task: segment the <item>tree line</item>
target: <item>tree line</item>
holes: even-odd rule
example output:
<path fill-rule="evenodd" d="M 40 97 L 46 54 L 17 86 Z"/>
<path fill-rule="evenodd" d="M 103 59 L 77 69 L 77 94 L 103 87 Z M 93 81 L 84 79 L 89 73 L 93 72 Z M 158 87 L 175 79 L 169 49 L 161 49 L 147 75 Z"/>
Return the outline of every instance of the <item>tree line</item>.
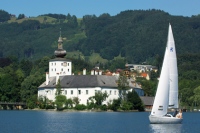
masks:
<path fill-rule="evenodd" d="M 158 55 L 163 55 L 167 39 L 168 24 L 171 23 L 173 29 L 177 50 L 177 54 L 196 53 L 200 50 L 198 43 L 200 41 L 198 36 L 200 31 L 200 17 L 198 16 L 187 17 L 179 16 L 173 16 L 163 11 L 154 9 L 152 10 L 131 10 L 123 11 L 114 16 L 110 16 L 107 12 L 99 16 L 91 15 L 86 15 L 79 19 L 74 15 L 66 14 L 68 15 L 58 14 L 46 14 L 38 16 L 39 17 L 43 16 L 44 21 L 40 21 L 35 18 L 25 19 L 22 22 L 17 20 L 10 23 L 7 23 L 8 18 L 2 16 L 10 16 L 6 11 L 0 11 L 0 17 L 4 19 L 4 23 L 0 23 L 0 57 L 6 57 L 12 55 L 16 56 L 20 59 L 26 58 L 35 60 L 43 57 L 44 56 L 50 56 L 52 51 L 55 49 L 57 40 L 60 35 L 60 28 L 62 32 L 62 35 L 65 39 L 63 46 L 68 51 L 80 51 L 85 57 L 90 56 L 94 53 L 99 53 L 102 58 L 109 60 L 111 60 L 120 55 L 125 58 L 127 62 L 134 63 L 140 63 L 145 61 L 151 63 L 154 58 Z"/>

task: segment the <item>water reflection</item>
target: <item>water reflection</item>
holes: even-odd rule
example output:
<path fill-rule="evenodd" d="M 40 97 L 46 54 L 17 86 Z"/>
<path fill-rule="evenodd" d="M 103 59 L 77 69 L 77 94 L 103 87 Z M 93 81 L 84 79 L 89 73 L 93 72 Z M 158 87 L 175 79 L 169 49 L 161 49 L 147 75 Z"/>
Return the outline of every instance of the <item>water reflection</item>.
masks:
<path fill-rule="evenodd" d="M 181 133 L 182 124 L 150 124 L 150 128 L 152 133 Z"/>

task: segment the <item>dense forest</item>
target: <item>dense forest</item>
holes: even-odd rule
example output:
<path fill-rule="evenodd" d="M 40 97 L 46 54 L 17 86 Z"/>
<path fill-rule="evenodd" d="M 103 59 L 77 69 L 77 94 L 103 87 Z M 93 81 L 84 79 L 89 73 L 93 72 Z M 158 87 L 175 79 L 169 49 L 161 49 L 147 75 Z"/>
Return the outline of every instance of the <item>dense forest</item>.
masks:
<path fill-rule="evenodd" d="M 67 52 L 67 58 L 72 59 L 73 65 L 73 72 L 77 73 L 85 67 L 89 70 L 98 62 L 103 70 L 114 70 L 118 68 L 124 69 L 126 63 L 140 63 L 144 62 L 148 64 L 154 65 L 160 68 L 162 63 L 167 37 L 168 25 L 171 22 L 176 44 L 176 48 L 178 59 L 180 98 L 183 106 L 193 106 L 199 105 L 200 97 L 200 77 L 199 75 L 200 71 L 199 67 L 200 63 L 200 40 L 199 36 L 200 32 L 200 16 L 185 17 L 181 16 L 173 16 L 161 10 L 130 10 L 121 12 L 115 16 L 111 16 L 106 13 L 99 16 L 91 15 L 86 15 L 82 18 L 77 18 L 73 15 L 53 14 L 45 14 L 33 18 L 29 18 L 22 14 L 17 17 L 13 16 L 6 11 L 0 10 L 0 85 L 0 101 L 22 101 L 27 102 L 36 100 L 37 94 L 37 88 L 45 79 L 45 72 L 48 71 L 48 60 L 53 57 L 53 53 L 57 46 L 57 41 L 60 33 L 64 40 L 64 48 Z M 151 73 L 152 80 L 148 81 L 144 79 L 137 79 L 141 83 L 146 95 L 150 96 L 154 96 L 157 82 L 156 78 L 158 77 L 159 73 L 155 74 Z M 99 58 L 92 58 L 93 55 L 98 55 Z M 92 63 L 91 59 L 95 60 Z"/>
<path fill-rule="evenodd" d="M 62 37 L 66 39 L 64 42 L 64 47 L 68 52 L 79 51 L 81 55 L 85 57 L 85 60 L 94 53 L 99 53 L 103 59 L 111 60 L 120 55 L 126 59 L 128 63 L 140 63 L 145 61 L 152 62 L 152 58 L 154 58 L 158 55 L 162 56 L 166 44 L 168 28 L 168 24 L 171 23 L 176 43 L 177 54 L 194 53 L 198 53 L 200 50 L 200 44 L 199 46 L 200 39 L 198 35 L 200 34 L 200 16 L 185 17 L 181 16 L 173 16 L 163 11 L 157 10 L 136 10 L 134 11 L 130 10 L 128 11 L 124 11 L 115 16 L 111 16 L 108 14 L 103 14 L 98 17 L 94 15 L 85 15 L 82 19 L 77 19 L 76 16 L 68 14 L 67 15 L 57 14 L 46 14 L 33 18 L 26 18 L 25 15 L 21 14 L 16 18 L 11 17 L 8 21 L 9 12 L 6 16 L 6 11 L 0 11 L 0 15 L 3 14 L 0 21 L 0 57 L 6 57 L 10 55 L 15 56 L 20 59 L 26 58 L 35 60 L 43 57 L 44 56 L 51 56 L 57 45 L 57 40 L 60 34 L 60 28 L 62 33 Z M 20 17 L 24 15 L 24 18 Z"/>

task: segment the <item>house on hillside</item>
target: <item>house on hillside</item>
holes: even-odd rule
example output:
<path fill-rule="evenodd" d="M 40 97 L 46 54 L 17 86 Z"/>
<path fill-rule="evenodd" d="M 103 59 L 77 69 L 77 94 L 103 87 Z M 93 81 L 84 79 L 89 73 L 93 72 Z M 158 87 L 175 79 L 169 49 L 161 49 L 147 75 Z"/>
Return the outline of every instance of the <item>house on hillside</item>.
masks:
<path fill-rule="evenodd" d="M 91 75 L 86 75 L 86 69 L 83 69 L 83 75 L 73 75 L 72 72 L 72 61 L 65 58 L 66 52 L 62 47 L 62 45 L 63 41 L 61 35 L 58 40 L 58 48 L 54 53 L 56 57 L 55 59 L 51 59 L 49 62 L 49 72 L 46 73 L 46 81 L 39 86 L 38 89 L 38 97 L 45 97 L 49 99 L 50 100 L 55 101 L 56 85 L 59 83 L 61 87 L 61 91 L 62 95 L 65 95 L 68 99 L 71 98 L 77 97 L 79 99 L 79 103 L 87 105 L 88 99 L 90 97 L 94 96 L 96 91 L 105 92 L 109 95 L 105 102 L 102 104 L 106 104 L 111 101 L 119 98 L 118 83 L 117 85 L 118 78 L 117 73 L 114 77 L 109 71 L 106 75 L 102 75 L 102 71 L 96 68 L 92 70 L 91 71 Z M 134 85 L 131 80 L 128 80 L 130 89 L 127 91 L 131 91 L 134 90 L 138 93 L 139 97 L 144 95 L 144 93 L 143 89 L 138 86 Z"/>
<path fill-rule="evenodd" d="M 140 73 L 145 72 L 152 71 L 157 72 L 157 67 L 156 66 L 148 65 L 133 64 L 132 64 L 126 64 L 125 66 L 129 68 L 130 71 L 136 71 Z"/>
<path fill-rule="evenodd" d="M 139 75 L 142 77 L 146 79 L 146 80 L 150 80 L 149 74 L 147 72 L 143 72 Z"/>

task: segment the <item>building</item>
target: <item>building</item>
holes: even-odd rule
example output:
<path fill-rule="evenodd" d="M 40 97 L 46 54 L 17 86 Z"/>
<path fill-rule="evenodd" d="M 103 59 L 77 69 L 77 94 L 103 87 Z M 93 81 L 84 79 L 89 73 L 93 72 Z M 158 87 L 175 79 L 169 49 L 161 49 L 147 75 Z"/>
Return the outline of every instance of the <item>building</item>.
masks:
<path fill-rule="evenodd" d="M 135 71 L 140 72 L 138 73 L 151 71 L 157 72 L 157 70 L 156 66 L 149 65 L 145 65 L 133 64 L 126 64 L 125 66 L 129 68 L 130 71 Z"/>
<path fill-rule="evenodd" d="M 72 61 L 65 58 L 66 52 L 63 48 L 62 45 L 63 41 L 61 35 L 58 40 L 58 48 L 54 53 L 56 57 L 56 58 L 49 61 L 49 72 L 46 72 L 46 81 L 39 86 L 38 89 L 38 97 L 45 97 L 49 99 L 50 100 L 55 101 L 56 93 L 56 86 L 59 81 L 61 88 L 61 94 L 66 96 L 68 98 L 67 99 L 76 97 L 79 99 L 79 103 L 81 104 L 85 104 L 86 105 L 88 101 L 88 98 L 94 96 L 97 91 L 105 92 L 109 95 L 105 102 L 102 104 L 106 104 L 114 99 L 118 99 L 119 98 L 119 94 L 117 82 L 118 80 L 118 76 L 114 76 L 102 75 L 102 71 L 98 70 L 100 69 L 95 69 L 91 70 L 91 75 L 86 75 L 86 69 L 83 69 L 83 75 L 73 75 L 72 72 Z M 132 82 L 129 78 L 129 84 L 130 90 L 127 91 L 132 91 L 133 89 L 137 92 L 139 96 L 143 96 L 144 94 L 143 89 L 138 86 L 132 83 Z"/>
<path fill-rule="evenodd" d="M 145 107 L 146 112 L 147 111 L 151 111 L 153 106 L 154 98 L 155 97 L 144 96 L 140 96 L 140 98 L 142 101 Z"/>

